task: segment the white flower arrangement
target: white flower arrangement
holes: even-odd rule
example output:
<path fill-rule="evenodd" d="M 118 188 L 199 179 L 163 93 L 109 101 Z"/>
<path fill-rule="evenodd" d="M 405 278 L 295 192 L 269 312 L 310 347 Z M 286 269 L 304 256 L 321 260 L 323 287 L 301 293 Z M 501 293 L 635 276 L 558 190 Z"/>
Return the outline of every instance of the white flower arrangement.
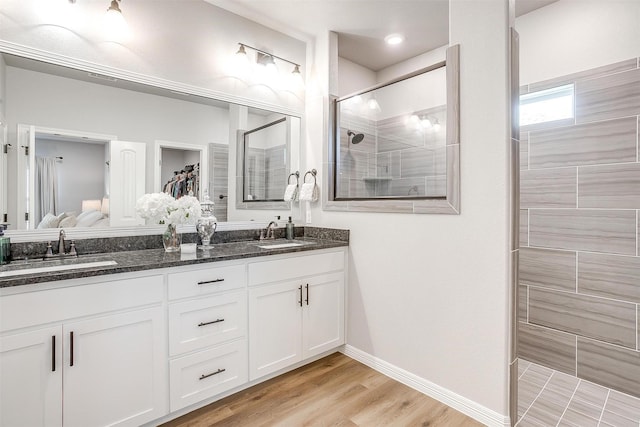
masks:
<path fill-rule="evenodd" d="M 195 224 L 201 215 L 201 209 L 200 204 L 196 197 L 192 196 L 183 196 L 177 200 L 168 194 L 164 193 L 150 193 L 142 196 L 136 203 L 136 211 L 139 216 L 147 221 L 147 224 Z"/>

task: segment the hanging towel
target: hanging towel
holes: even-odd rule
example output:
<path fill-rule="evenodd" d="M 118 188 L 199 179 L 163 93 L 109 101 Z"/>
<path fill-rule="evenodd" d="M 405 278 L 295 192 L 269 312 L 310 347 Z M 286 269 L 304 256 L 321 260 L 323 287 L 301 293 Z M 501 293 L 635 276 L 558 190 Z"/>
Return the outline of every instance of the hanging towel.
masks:
<path fill-rule="evenodd" d="M 318 197 L 318 192 L 319 192 L 316 182 L 312 183 L 304 183 L 301 187 L 299 198 L 300 201 L 308 201 L 313 202 L 317 201 Z"/>
<path fill-rule="evenodd" d="M 298 196 L 298 185 L 296 184 L 288 184 L 285 190 L 284 197 L 284 201 L 296 201 Z"/>

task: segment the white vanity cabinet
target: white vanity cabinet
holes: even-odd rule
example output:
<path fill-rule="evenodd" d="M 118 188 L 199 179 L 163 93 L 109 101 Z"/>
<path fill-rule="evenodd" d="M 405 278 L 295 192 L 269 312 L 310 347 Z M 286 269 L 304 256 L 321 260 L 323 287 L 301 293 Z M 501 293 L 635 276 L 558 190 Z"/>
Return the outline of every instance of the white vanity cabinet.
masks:
<path fill-rule="evenodd" d="M 246 262 L 231 262 L 187 268 L 168 274 L 168 296 L 169 330 L 170 410 L 175 411 L 239 386 L 248 381 L 247 354 L 247 313 Z"/>
<path fill-rule="evenodd" d="M 164 309 L 161 305 L 163 294 L 163 276 L 150 276 L 131 279 L 58 288 L 3 296 L 0 301 L 0 425 L 5 426 L 96 426 L 109 425 L 136 426 L 165 415 L 167 387 L 164 351 L 166 342 Z"/>
<path fill-rule="evenodd" d="M 250 381 L 287 367 L 293 364 L 344 344 L 344 276 L 345 254 L 342 250 L 317 254 L 298 256 L 275 260 L 249 263 L 248 269 L 249 287 L 249 336 L 250 358 L 249 365 Z"/>

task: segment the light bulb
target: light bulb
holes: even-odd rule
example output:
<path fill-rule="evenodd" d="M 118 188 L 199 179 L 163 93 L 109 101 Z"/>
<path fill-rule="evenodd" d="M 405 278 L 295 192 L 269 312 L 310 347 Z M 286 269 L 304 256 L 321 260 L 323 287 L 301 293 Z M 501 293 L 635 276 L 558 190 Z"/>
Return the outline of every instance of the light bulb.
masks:
<path fill-rule="evenodd" d="M 378 103 L 375 99 L 372 98 L 367 101 L 367 105 L 371 111 L 372 110 L 380 111 L 381 109 Z"/>
<path fill-rule="evenodd" d="M 440 132 L 441 126 L 437 120 L 436 122 L 433 126 L 434 131 L 438 132 L 439 130 Z"/>
<path fill-rule="evenodd" d="M 420 125 L 421 123 L 422 128 L 427 129 L 431 127 L 432 125 L 431 121 L 427 118 L 426 117 L 420 120 Z"/>
<path fill-rule="evenodd" d="M 112 0 L 110 6 L 107 10 L 104 20 L 106 35 L 107 39 L 116 42 L 126 41 L 129 37 L 129 30 L 125 19 L 119 7 L 117 0 Z"/>

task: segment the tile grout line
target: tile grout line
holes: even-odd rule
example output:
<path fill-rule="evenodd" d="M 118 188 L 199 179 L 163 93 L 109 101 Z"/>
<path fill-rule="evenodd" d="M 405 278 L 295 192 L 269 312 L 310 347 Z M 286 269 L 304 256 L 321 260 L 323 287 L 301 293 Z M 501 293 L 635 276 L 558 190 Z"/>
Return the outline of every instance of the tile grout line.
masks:
<path fill-rule="evenodd" d="M 582 380 L 579 379 L 578 384 L 576 385 L 566 406 L 556 425 L 557 426 L 559 426 L 562 419 L 566 413 L 575 395 Z"/>
<path fill-rule="evenodd" d="M 600 416 L 598 420 L 598 424 L 599 426 L 602 422 L 602 420 L 605 410 L 611 391 L 611 389 L 608 389 L 607 396 L 603 404 Z"/>

